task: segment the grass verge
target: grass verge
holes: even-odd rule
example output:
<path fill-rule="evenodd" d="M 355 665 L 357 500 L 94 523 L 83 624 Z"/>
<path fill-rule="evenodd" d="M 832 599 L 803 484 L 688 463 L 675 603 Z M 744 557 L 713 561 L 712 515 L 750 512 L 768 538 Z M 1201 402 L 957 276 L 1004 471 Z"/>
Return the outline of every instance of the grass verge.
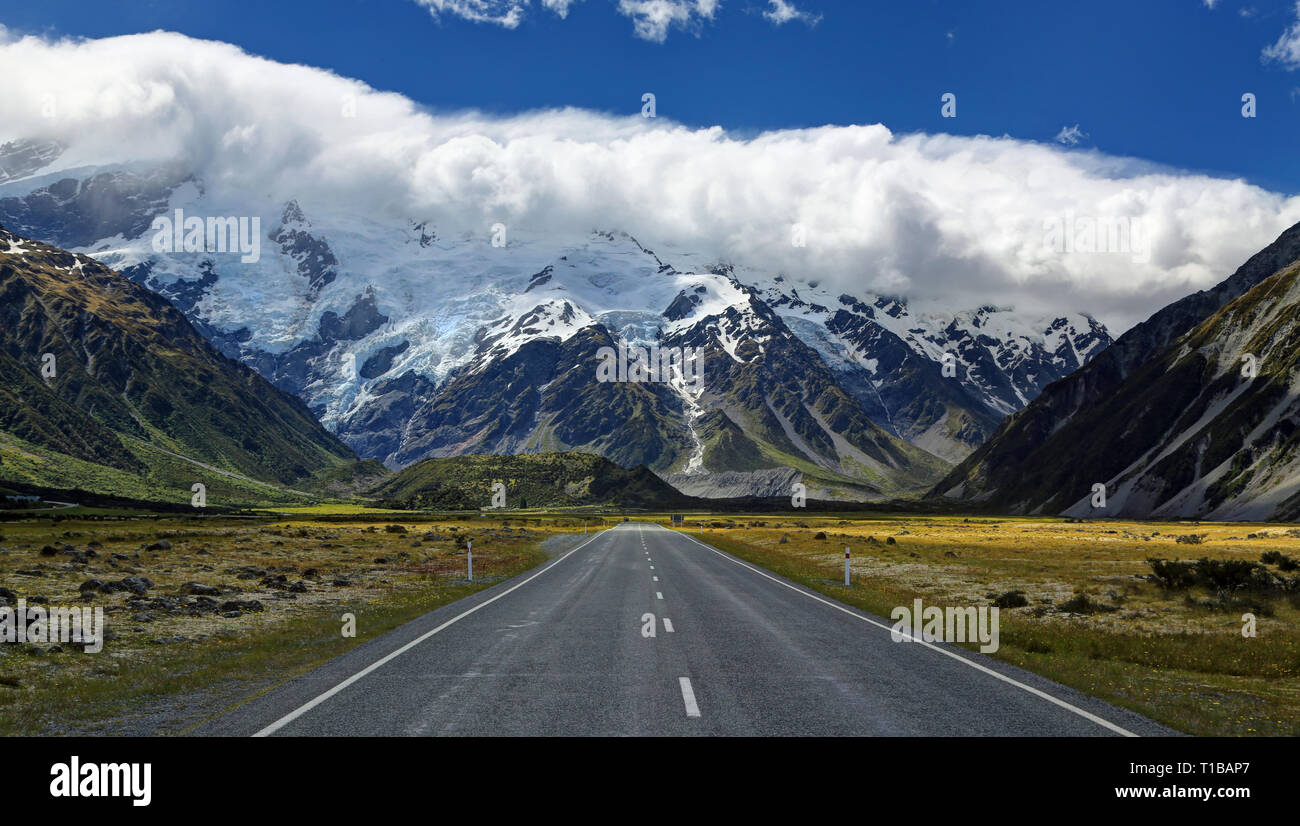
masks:
<path fill-rule="evenodd" d="M 1070 614 L 1045 614 L 1043 604 L 1001 613 L 1000 649 L 992 656 L 1138 713 L 1184 733 L 1211 736 L 1293 736 L 1300 733 L 1300 637 L 1284 605 L 1281 618 L 1271 617 L 1268 633 L 1244 640 L 1235 619 L 1197 618 L 1223 628 L 1216 630 L 1150 630 L 1160 620 L 1173 627 L 1197 610 L 1194 600 L 1163 595 L 1151 585 L 1150 606 L 1142 606 L 1143 630 L 1124 630 L 1122 620 L 1107 619 L 1104 626 Z M 895 606 L 907 606 L 917 597 L 929 604 L 944 604 L 935 596 L 946 570 L 959 565 L 935 552 L 947 545 L 927 546 L 919 521 L 907 523 L 907 547 L 921 551 L 902 554 L 916 559 L 891 576 L 863 576 L 856 566 L 853 585 L 842 585 L 842 547 L 827 549 L 828 542 L 801 536 L 791 538 L 769 528 L 731 532 L 714 530 L 691 534 L 717 548 L 841 602 L 887 619 Z M 990 571 L 1008 560 L 993 551 L 986 569 L 975 559 L 961 560 L 961 575 L 991 582 L 998 578 Z M 1055 548 L 1068 567 L 1070 552 L 1081 555 L 1095 549 L 1086 541 L 1073 549 Z M 868 555 L 859 544 L 866 536 L 840 533 L 839 539 L 853 538 L 857 554 Z M 862 528 L 881 533 L 882 522 L 872 521 Z M 1140 597 L 1144 584 L 1129 583 Z"/>

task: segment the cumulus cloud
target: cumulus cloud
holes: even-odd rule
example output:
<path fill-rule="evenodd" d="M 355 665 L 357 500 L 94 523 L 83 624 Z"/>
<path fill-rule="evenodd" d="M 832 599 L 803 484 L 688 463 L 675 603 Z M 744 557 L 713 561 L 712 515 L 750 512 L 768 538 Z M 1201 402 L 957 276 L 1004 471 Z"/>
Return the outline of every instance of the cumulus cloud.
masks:
<path fill-rule="evenodd" d="M 384 221 L 431 220 L 443 236 L 468 229 L 484 235 L 497 220 L 527 231 L 581 239 L 594 228 L 626 230 L 671 260 L 675 248 L 836 286 L 844 292 L 936 296 L 959 308 L 989 302 L 1031 309 L 1084 310 L 1121 329 L 1177 297 L 1215 283 L 1300 218 L 1300 201 L 1238 181 L 1160 168 L 1134 160 L 1007 138 L 892 133 L 884 124 L 781 130 L 746 137 L 639 116 L 639 100 L 631 100 L 626 118 L 566 108 L 493 118 L 476 112 L 436 112 L 323 70 L 251 57 L 233 46 L 160 32 L 79 42 L 24 38 L 1 46 L 0 142 L 25 137 L 59 140 L 69 146 L 61 165 L 178 161 L 201 177 L 211 197 L 268 209 L 296 197 L 309 213 L 345 212 Z M 1055 243 L 1048 227 L 1085 227 L 1113 219 L 1135 229 L 1133 248 L 1094 252 L 1096 245 Z M 794 224 L 806 228 L 806 247 L 790 243 Z"/>
<path fill-rule="evenodd" d="M 785 0 L 769 0 L 769 9 L 763 12 L 763 16 L 777 26 L 793 21 L 799 21 L 810 25 L 814 25 L 821 20 L 821 14 L 816 15 L 797 9 L 794 4 Z"/>
<path fill-rule="evenodd" d="M 1284 31 L 1277 41 L 1263 50 L 1262 55 L 1263 62 L 1275 62 L 1279 63 L 1288 70 L 1300 69 L 1300 1 L 1295 6 L 1296 21 L 1291 27 Z"/>

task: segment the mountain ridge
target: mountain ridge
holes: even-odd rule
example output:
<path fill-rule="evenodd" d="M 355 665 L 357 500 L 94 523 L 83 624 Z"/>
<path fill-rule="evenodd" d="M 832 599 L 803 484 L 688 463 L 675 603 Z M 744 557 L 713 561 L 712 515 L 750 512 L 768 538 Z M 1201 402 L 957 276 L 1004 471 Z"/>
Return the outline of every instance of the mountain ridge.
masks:
<path fill-rule="evenodd" d="M 17 235 L 0 226 L 0 394 L 5 397 L 0 429 L 26 444 L 36 445 L 67 457 L 137 475 L 150 472 L 150 455 L 166 454 L 194 465 L 207 465 L 218 473 L 284 487 L 306 479 L 324 467 L 356 462 L 356 454 L 322 428 L 302 401 L 273 387 L 251 369 L 216 352 L 178 309 L 161 297 L 85 255 L 74 254 Z"/>
<path fill-rule="evenodd" d="M 1091 485 L 1104 484 L 1112 496 L 1105 512 L 1129 516 L 1252 518 L 1295 513 L 1280 504 L 1266 512 L 1240 496 L 1254 476 L 1245 470 L 1265 460 L 1286 462 L 1256 444 L 1260 435 L 1229 433 L 1214 422 L 1220 414 L 1242 416 L 1238 429 L 1260 412 L 1236 407 L 1229 391 L 1260 399 L 1254 405 L 1271 409 L 1296 395 L 1279 383 L 1296 364 L 1295 354 L 1263 338 L 1255 342 L 1263 379 L 1256 388 L 1231 379 L 1235 367 L 1220 355 L 1231 350 L 1233 338 L 1262 320 L 1245 321 L 1244 308 L 1261 308 L 1270 292 L 1294 277 L 1295 262 L 1300 260 L 1300 228 L 1297 224 L 1251 258 L 1220 284 L 1174 302 L 1128 333 L 1075 374 L 1052 385 L 1037 400 L 1007 420 L 994 438 L 957 466 L 929 495 L 1017 512 L 1088 515 Z M 1209 490 L 1217 481 L 1205 477 L 1224 462 L 1245 462 L 1229 475 L 1242 490 Z M 1267 317 L 1277 335 L 1287 335 L 1294 307 L 1274 302 Z M 1083 446 L 1099 440 L 1106 449 L 1083 456 Z M 1156 449 L 1166 452 L 1154 458 L 1163 468 L 1145 467 L 1146 458 Z M 1291 421 L 1291 413 L 1278 413 L 1274 425 Z M 1202 464 L 1217 457 L 1210 468 Z"/>

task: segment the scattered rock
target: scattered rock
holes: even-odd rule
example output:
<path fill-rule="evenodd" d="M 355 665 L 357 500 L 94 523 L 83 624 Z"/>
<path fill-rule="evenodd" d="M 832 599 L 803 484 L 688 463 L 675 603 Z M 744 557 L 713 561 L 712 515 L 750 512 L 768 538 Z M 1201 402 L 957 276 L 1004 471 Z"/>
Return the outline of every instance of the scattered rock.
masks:
<path fill-rule="evenodd" d="M 221 612 L 230 612 L 234 611 L 259 613 L 265 611 L 265 606 L 259 600 L 249 600 L 243 601 L 232 600 L 221 603 L 220 608 Z"/>
<path fill-rule="evenodd" d="M 145 595 L 150 588 L 154 587 L 154 583 L 146 577 L 136 576 L 129 576 L 121 580 L 120 584 L 127 590 L 134 594 L 141 595 Z"/>

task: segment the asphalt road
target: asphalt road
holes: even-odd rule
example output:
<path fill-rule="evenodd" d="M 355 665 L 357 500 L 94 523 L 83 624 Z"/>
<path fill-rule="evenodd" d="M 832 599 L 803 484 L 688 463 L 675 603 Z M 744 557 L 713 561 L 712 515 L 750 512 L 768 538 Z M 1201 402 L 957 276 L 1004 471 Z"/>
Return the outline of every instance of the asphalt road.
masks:
<path fill-rule="evenodd" d="M 264 736 L 587 735 L 1122 736 L 1173 733 L 1140 716 L 957 646 L 891 640 L 890 621 L 844 606 L 676 532 L 651 524 L 626 523 L 582 542 L 541 567 L 416 620 L 201 726 L 195 734 Z"/>

